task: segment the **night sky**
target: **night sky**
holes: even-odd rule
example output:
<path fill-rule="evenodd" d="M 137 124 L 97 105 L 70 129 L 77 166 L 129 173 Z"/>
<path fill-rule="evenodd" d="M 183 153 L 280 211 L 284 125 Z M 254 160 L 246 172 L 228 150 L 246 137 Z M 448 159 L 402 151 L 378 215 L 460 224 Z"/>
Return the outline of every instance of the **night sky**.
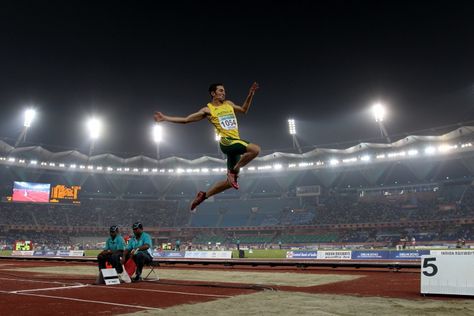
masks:
<path fill-rule="evenodd" d="M 341 147 L 340 143 L 367 140 L 382 142 L 379 130 L 368 111 L 373 101 L 384 100 L 390 113 L 385 125 L 393 138 L 410 132 L 474 120 L 474 1 L 339 1 L 172 1 L 168 3 L 153 1 L 109 1 L 12 1 L 0 4 L 0 137 L 15 141 L 22 129 L 22 112 L 29 104 L 36 107 L 39 115 L 28 133 L 27 143 L 40 144 L 55 151 L 77 148 L 86 154 L 89 142 L 85 128 L 85 120 L 92 114 L 103 119 L 107 131 L 96 145 L 96 153 L 111 152 L 123 156 L 141 154 L 154 155 L 154 145 L 151 140 L 152 113 L 156 110 L 172 115 L 184 116 L 198 110 L 209 101 L 208 86 L 214 82 L 224 82 L 228 98 L 239 105 L 243 102 L 253 81 L 258 81 L 261 87 L 248 114 L 239 117 L 241 137 L 259 144 L 265 152 L 291 150 L 291 139 L 288 134 L 287 118 L 296 118 L 299 141 L 308 151 L 312 146 Z M 189 125 L 164 124 L 165 134 L 161 149 L 163 156 L 175 154 L 188 157 L 217 153 L 212 126 L 205 120 Z"/>

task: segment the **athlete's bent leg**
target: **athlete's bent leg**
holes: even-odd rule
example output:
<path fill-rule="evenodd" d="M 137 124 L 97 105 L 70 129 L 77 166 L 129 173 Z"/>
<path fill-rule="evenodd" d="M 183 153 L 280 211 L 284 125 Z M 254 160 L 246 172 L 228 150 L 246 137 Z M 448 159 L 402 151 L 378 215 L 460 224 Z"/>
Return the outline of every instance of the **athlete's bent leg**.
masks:
<path fill-rule="evenodd" d="M 261 148 L 257 145 L 252 143 L 247 146 L 247 152 L 242 155 L 240 159 L 235 166 L 232 171 L 236 173 L 238 173 L 240 168 L 245 166 L 246 165 L 259 155 Z"/>
<path fill-rule="evenodd" d="M 196 197 L 191 204 L 191 208 L 190 206 L 191 211 L 192 211 L 207 198 L 221 192 L 230 188 L 231 186 L 227 180 L 223 180 L 223 181 L 216 182 L 211 189 L 207 192 L 199 191 Z"/>
<path fill-rule="evenodd" d="M 230 188 L 231 188 L 231 186 L 226 179 L 215 183 L 211 189 L 207 191 L 206 195 L 206 199 L 207 198 L 214 195 L 224 191 Z"/>

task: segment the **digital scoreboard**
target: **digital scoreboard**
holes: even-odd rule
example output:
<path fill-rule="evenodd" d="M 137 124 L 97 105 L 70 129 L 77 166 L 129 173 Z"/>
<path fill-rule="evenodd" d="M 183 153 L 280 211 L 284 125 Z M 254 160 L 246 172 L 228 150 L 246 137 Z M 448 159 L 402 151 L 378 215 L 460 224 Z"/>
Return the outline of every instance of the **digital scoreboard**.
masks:
<path fill-rule="evenodd" d="M 69 186 L 62 184 L 36 183 L 32 182 L 25 182 L 15 181 L 13 184 L 13 195 L 2 198 L 3 201 L 10 202 L 42 203 L 74 204 L 80 204 L 80 194 L 81 186 L 75 185 Z"/>
<path fill-rule="evenodd" d="M 50 203 L 65 203 L 80 204 L 79 195 L 80 189 L 81 191 L 81 186 L 68 186 L 60 184 L 56 185 L 54 185 L 51 190 L 50 199 Z"/>
<path fill-rule="evenodd" d="M 29 251 L 33 250 L 33 245 L 31 241 L 27 240 L 16 240 L 14 246 L 14 250 L 21 251 Z"/>

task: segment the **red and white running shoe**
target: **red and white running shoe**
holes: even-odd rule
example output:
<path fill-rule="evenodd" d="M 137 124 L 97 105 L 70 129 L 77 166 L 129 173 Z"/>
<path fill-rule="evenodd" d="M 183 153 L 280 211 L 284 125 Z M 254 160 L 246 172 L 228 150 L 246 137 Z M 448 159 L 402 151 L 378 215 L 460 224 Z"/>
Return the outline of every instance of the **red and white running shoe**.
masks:
<path fill-rule="evenodd" d="M 233 188 L 238 190 L 239 188 L 239 184 L 237 182 L 238 174 L 234 172 L 228 170 L 227 177 L 229 183 Z"/>
<path fill-rule="evenodd" d="M 201 191 L 197 193 L 197 195 L 193 201 L 191 205 L 191 211 L 194 211 L 195 208 L 205 200 L 207 199 L 206 194 L 206 192 Z"/>

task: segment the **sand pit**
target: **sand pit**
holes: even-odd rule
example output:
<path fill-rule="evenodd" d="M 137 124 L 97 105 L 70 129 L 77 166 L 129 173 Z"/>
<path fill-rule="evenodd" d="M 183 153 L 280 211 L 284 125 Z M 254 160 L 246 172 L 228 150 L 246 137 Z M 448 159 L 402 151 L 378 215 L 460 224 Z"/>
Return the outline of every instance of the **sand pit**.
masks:
<path fill-rule="evenodd" d="M 182 269 L 155 269 L 158 273 L 161 279 L 187 281 L 217 282 L 247 284 L 286 286 L 305 287 L 327 284 L 337 282 L 353 280 L 364 276 L 350 275 L 328 274 L 300 273 L 294 273 L 288 272 L 282 273 L 262 272 L 240 271 L 192 270 Z M 31 272 L 45 274 L 76 275 L 89 275 L 94 278 L 98 270 L 92 266 L 76 266 L 36 267 L 9 269 L 7 270 L 22 272 Z M 144 269 L 144 275 L 147 275 L 147 269 Z"/>
<path fill-rule="evenodd" d="M 312 294 L 292 292 L 276 292 L 266 291 L 254 294 L 236 296 L 231 298 L 190 305 L 181 305 L 165 309 L 161 311 L 149 311 L 130 314 L 134 316 L 157 315 L 211 315 L 215 316 L 240 315 L 345 315 L 382 315 L 387 316 L 414 315 L 418 316 L 427 315 L 451 316 L 474 315 L 474 300 L 464 300 L 446 301 L 429 299 L 411 300 L 375 297 L 360 297 L 341 295 Z"/>

